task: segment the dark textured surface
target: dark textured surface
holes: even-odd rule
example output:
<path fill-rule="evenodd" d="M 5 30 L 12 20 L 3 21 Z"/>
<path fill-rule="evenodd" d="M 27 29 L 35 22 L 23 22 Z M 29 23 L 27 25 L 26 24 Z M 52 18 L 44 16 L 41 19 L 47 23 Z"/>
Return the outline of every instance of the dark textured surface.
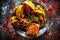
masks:
<path fill-rule="evenodd" d="M 7 0 L 0 0 L 0 3 L 1 5 L 0 5 L 0 40 L 14 40 L 14 38 L 12 38 L 11 36 L 7 34 L 7 32 L 4 31 L 3 32 L 1 26 L 3 23 L 5 21 L 4 18 L 5 18 L 5 15 L 2 15 L 2 7 L 4 4 L 8 3 L 8 5 L 10 5 L 9 7 L 11 9 L 11 7 L 10 6 L 11 6 L 11 2 Z M 54 27 L 53 28 L 55 28 L 57 32 L 57 33 L 54 34 L 54 35 L 51 35 L 52 37 L 51 40 L 56 40 L 56 39 L 54 39 L 56 37 L 57 38 L 57 40 L 60 40 L 60 22 L 59 23 L 56 21 L 56 22 L 54 22 Z M 30 40 L 49 40 L 45 37 L 45 34 L 42 35 L 36 38 L 30 39 Z M 60 0 L 55 0 L 57 3 L 58 4 L 58 7 L 56 13 L 58 16 L 60 16 Z M 19 37 L 20 38 L 20 40 L 29 40 L 28 38 L 21 37 L 21 36 Z M 54 33 L 55 31 L 52 31 Z M 15 40 L 17 40 L 16 38 Z M 47 36 L 50 37 L 50 36 Z M 56 36 L 54 37 L 54 36 Z M 60 20 L 59 20 L 60 21 Z"/>

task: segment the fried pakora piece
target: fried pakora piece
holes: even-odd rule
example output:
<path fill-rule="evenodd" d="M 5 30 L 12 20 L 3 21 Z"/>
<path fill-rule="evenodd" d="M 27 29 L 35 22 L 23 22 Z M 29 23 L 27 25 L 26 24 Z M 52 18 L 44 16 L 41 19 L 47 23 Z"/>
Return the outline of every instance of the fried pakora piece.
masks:
<path fill-rule="evenodd" d="M 16 16 L 12 16 L 14 17 L 11 17 L 10 21 L 12 25 L 14 25 L 20 27 L 19 21 L 17 19 L 16 21 Z"/>
<path fill-rule="evenodd" d="M 16 17 L 19 19 L 24 17 L 23 12 L 23 5 L 19 5 L 15 7 Z"/>
<path fill-rule="evenodd" d="M 38 5 L 34 8 L 36 9 L 32 12 L 36 12 L 35 13 L 43 15 L 45 17 L 46 16 L 45 11 L 42 7 L 43 6 Z"/>
<path fill-rule="evenodd" d="M 30 1 L 24 1 L 23 3 L 24 11 L 26 14 L 30 14 L 32 10 L 33 10 L 35 9 L 35 5 Z"/>
<path fill-rule="evenodd" d="M 33 23 L 29 25 L 27 29 L 27 35 L 33 36 L 37 36 L 39 32 L 39 29 L 40 25 L 35 23 Z"/>
<path fill-rule="evenodd" d="M 18 20 L 16 20 L 16 16 L 12 16 L 14 17 L 11 17 L 10 21 L 12 22 L 10 23 L 14 23 Z"/>

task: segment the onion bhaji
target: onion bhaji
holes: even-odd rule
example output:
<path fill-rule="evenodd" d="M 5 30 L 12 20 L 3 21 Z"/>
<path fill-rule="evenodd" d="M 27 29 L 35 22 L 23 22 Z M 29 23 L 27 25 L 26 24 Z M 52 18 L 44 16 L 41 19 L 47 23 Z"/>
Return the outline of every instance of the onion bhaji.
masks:
<path fill-rule="evenodd" d="M 15 13 L 15 16 L 12 16 L 11 19 L 11 24 L 13 24 L 17 26 L 18 27 L 22 28 L 26 30 L 27 35 L 32 36 L 37 36 L 41 27 L 44 27 L 46 19 L 46 16 L 45 11 L 41 5 L 35 5 L 33 2 L 29 1 L 24 1 L 22 4 L 15 7 L 13 12 Z"/>

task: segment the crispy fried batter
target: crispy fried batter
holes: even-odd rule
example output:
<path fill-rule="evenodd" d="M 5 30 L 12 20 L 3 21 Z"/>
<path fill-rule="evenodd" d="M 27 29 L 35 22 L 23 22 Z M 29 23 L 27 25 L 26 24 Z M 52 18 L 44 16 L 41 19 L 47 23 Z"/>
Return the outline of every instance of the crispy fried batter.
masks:
<path fill-rule="evenodd" d="M 43 27 L 45 23 L 46 20 L 46 14 L 45 14 L 45 11 L 41 5 L 37 5 L 35 6 L 31 1 L 24 1 L 22 4 L 22 5 L 19 5 L 15 7 L 14 11 L 16 13 L 16 16 L 13 16 L 11 17 L 11 24 L 13 24 L 18 26 L 22 25 L 23 27 L 21 28 L 26 29 L 26 33 L 27 33 L 27 35 L 30 35 L 30 36 L 37 36 L 39 32 L 39 30 L 41 26 Z M 28 13 L 31 13 L 31 14 L 28 14 Z M 30 23 L 29 21 L 31 21 Z M 24 27 L 27 26 L 27 27 Z M 27 16 L 27 15 L 29 15 Z M 39 23 L 41 23 L 39 24 Z M 27 15 L 26 14 L 27 14 Z M 18 20 L 17 20 L 18 19 Z M 16 24 L 15 24 L 16 23 Z"/>

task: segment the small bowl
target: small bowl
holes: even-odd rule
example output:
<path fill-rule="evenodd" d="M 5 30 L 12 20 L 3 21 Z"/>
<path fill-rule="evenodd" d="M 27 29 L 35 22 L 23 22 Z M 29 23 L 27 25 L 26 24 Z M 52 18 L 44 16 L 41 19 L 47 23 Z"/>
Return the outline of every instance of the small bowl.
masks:
<path fill-rule="evenodd" d="M 46 31 L 49 25 L 49 22 L 46 20 L 45 25 L 42 29 L 39 30 L 39 34 L 37 36 L 33 37 L 27 35 L 26 32 L 20 29 L 17 29 L 17 30 L 14 28 L 17 33 L 18 34 L 24 37 L 29 38 L 33 38 L 43 35 Z M 46 19 L 47 19 L 47 12 L 41 4 L 34 2 L 32 2 L 36 5 L 38 5 L 42 6 L 45 11 L 46 15 Z"/>

